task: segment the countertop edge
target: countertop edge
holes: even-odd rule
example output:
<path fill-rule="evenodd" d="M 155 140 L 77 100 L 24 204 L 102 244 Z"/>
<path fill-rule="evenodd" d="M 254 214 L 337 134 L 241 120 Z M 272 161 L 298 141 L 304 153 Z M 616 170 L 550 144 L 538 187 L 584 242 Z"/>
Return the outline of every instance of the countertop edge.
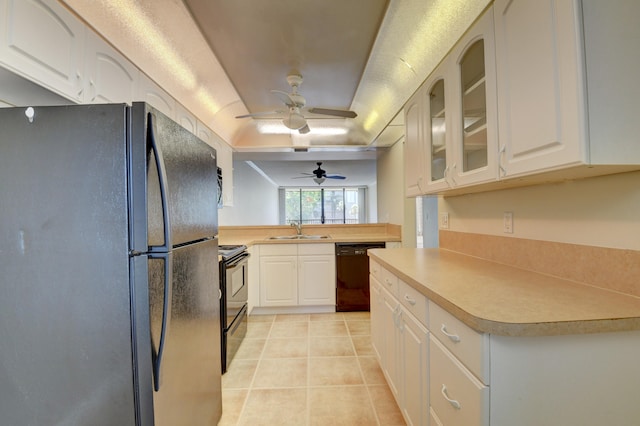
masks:
<path fill-rule="evenodd" d="M 640 330 L 640 310 L 637 316 L 612 316 L 608 318 L 581 318 L 560 321 L 554 320 L 530 322 L 509 322 L 496 320 L 476 314 L 469 313 L 470 309 L 462 303 L 455 303 L 446 296 L 435 290 L 427 283 L 422 282 L 411 275 L 401 269 L 380 255 L 376 250 L 369 252 L 369 256 L 396 275 L 400 279 L 473 329 L 479 332 L 505 336 L 547 336 L 612 332 Z M 573 282 L 566 282 L 573 287 L 577 285 L 583 285 L 588 292 L 601 291 L 603 295 L 615 293 L 616 297 L 624 297 L 626 296 L 604 289 L 595 289 L 591 286 Z M 500 264 L 501 268 L 510 268 L 530 274 L 537 274 L 544 280 L 546 276 L 534 272 L 526 271 Z M 640 300 L 629 294 L 628 298 L 636 300 L 640 307 Z M 493 262 L 473 258 L 477 261 L 485 262 L 490 266 Z M 550 280 L 563 281 L 553 277 L 549 277 Z M 467 255 L 451 252 L 462 257 Z M 504 285 L 517 285 L 513 283 L 506 283 Z"/>
<path fill-rule="evenodd" d="M 328 238 L 306 239 L 271 239 L 268 237 L 257 237 L 242 239 L 226 239 L 228 238 L 223 239 L 224 244 L 243 244 L 249 246 L 261 244 L 309 244 L 330 243 L 332 244 L 344 242 L 351 243 L 396 242 L 401 242 L 401 238 L 394 236 L 329 236 Z"/>

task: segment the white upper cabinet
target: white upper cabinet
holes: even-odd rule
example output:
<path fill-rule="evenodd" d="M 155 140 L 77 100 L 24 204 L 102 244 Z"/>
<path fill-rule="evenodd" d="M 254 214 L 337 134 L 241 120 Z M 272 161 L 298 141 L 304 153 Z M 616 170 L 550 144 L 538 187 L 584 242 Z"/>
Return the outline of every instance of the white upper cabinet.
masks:
<path fill-rule="evenodd" d="M 405 179 L 407 196 L 446 192 L 480 183 L 494 182 L 498 179 L 497 164 L 497 106 L 493 12 L 490 7 L 464 35 L 405 106 Z"/>
<path fill-rule="evenodd" d="M 109 45 L 96 34 L 91 31 L 87 31 L 85 61 L 85 69 L 83 99 L 84 103 L 124 103 L 131 104 L 136 97 L 139 71 L 136 67 L 117 51 Z"/>
<path fill-rule="evenodd" d="M 405 105 L 404 109 L 405 117 L 405 141 L 404 154 L 405 188 L 405 195 L 408 197 L 421 195 L 424 191 L 422 187 L 426 181 L 424 179 L 423 149 L 424 145 L 423 134 L 423 113 L 424 95 L 422 87 L 416 93 Z"/>
<path fill-rule="evenodd" d="M 502 177 L 514 176 L 587 160 L 586 144 L 580 142 L 585 140 L 584 116 L 583 79 L 581 56 L 578 51 L 580 44 L 577 18 L 579 2 L 575 1 L 499 0 L 495 2 L 497 70 L 500 83 L 498 87 L 500 119 L 499 123 L 501 147 L 500 171 Z"/>
<path fill-rule="evenodd" d="M 175 121 L 179 124 L 193 134 L 198 135 L 198 123 L 196 117 L 181 104 L 176 102 L 176 106 Z"/>
<path fill-rule="evenodd" d="M 175 120 L 176 114 L 176 100 L 142 72 L 140 74 L 137 96 L 136 101 L 146 102 L 167 116 Z"/>
<path fill-rule="evenodd" d="M 56 1 L 50 0 L 0 0 L 0 64 L 20 75 L 25 77 L 71 100 L 82 101 L 83 85 L 82 81 L 85 29 L 81 23 Z"/>
<path fill-rule="evenodd" d="M 454 62 L 452 99 L 453 105 L 451 104 L 453 149 L 454 160 L 451 164 L 449 174 L 454 187 L 493 181 L 497 180 L 497 107 L 493 10 L 489 8 L 458 42 L 450 54 L 451 58 Z"/>
<path fill-rule="evenodd" d="M 453 184 L 450 173 L 452 164 L 454 162 L 451 115 L 451 89 L 452 81 L 450 73 L 450 60 L 448 56 L 436 69 L 426 81 L 424 87 L 426 92 L 424 110 L 425 123 L 424 134 L 425 150 L 426 184 L 423 189 L 428 193 L 448 188 Z"/>
<path fill-rule="evenodd" d="M 640 169 L 640 146 L 636 137 L 637 104 L 640 94 L 637 78 L 640 73 L 640 55 L 636 54 L 633 42 L 640 39 L 640 26 L 636 23 L 640 12 L 640 2 L 631 0 L 604 2 L 597 0 L 495 0 L 427 79 L 421 89 L 406 106 L 407 132 L 407 178 L 407 195 L 438 193 L 451 195 L 636 170 Z M 444 93 L 443 117 L 439 115 L 440 93 Z M 422 170 L 416 158 L 421 151 L 424 156 Z M 421 144 L 422 151 L 412 145 Z"/>
<path fill-rule="evenodd" d="M 222 169 L 223 183 L 223 192 L 222 196 L 223 206 L 233 206 L 233 152 L 230 146 L 226 143 L 203 123 L 196 119 L 196 129 L 195 134 L 202 140 L 214 148 L 217 153 L 217 166 Z"/>
<path fill-rule="evenodd" d="M 640 26 L 636 23 L 640 12 L 640 3 L 636 1 L 605 2 L 594 0 L 553 0 L 542 2 L 534 0 L 495 0 L 495 10 L 500 144 L 501 148 L 500 169 L 502 180 L 562 169 L 556 176 L 563 178 L 601 174 L 637 168 L 630 165 L 640 164 L 640 146 L 637 142 L 637 101 L 640 97 L 640 86 L 636 83 L 640 70 L 640 58 L 632 41 L 640 39 Z"/>

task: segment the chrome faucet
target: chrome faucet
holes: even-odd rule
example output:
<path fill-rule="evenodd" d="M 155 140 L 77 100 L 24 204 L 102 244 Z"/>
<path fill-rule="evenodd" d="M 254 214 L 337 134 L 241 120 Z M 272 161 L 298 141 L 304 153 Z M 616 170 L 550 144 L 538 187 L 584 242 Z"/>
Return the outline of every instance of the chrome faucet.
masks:
<path fill-rule="evenodd" d="M 296 228 L 297 234 L 298 236 L 302 235 L 302 222 L 300 221 L 301 222 L 292 221 L 291 224 L 291 226 Z"/>

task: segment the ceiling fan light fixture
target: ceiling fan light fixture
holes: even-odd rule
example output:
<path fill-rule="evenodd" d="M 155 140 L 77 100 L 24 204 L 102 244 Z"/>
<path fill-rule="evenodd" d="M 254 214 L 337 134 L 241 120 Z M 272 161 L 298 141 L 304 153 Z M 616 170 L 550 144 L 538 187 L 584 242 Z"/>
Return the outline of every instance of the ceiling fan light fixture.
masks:
<path fill-rule="evenodd" d="M 283 119 L 283 124 L 288 128 L 292 130 L 297 130 L 305 127 L 307 123 L 305 118 L 301 115 L 298 108 L 291 108 L 288 116 Z"/>
<path fill-rule="evenodd" d="M 319 185 L 323 183 L 325 180 L 325 178 L 323 177 L 317 178 L 319 177 L 315 177 L 314 179 L 313 177 L 314 182 L 315 182 Z"/>

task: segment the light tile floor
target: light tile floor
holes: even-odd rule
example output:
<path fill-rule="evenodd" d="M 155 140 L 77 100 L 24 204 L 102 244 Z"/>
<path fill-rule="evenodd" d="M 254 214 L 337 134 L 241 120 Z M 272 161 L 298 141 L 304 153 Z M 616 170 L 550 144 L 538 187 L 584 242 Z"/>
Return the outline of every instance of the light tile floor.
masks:
<path fill-rule="evenodd" d="M 223 416 L 218 426 L 245 425 L 257 426 L 358 425 L 387 426 L 406 425 L 387 385 L 374 354 L 370 339 L 370 320 L 368 311 L 346 313 L 249 316 L 247 335 L 227 372 L 222 376 L 223 398 Z"/>

